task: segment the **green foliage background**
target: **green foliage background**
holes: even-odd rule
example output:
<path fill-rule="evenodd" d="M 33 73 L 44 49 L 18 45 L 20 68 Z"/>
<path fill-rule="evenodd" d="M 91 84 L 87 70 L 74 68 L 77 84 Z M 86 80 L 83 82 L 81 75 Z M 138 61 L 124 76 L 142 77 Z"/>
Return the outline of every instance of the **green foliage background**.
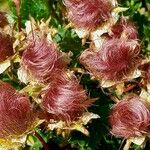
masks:
<path fill-rule="evenodd" d="M 78 132 L 74 132 L 68 139 L 63 139 L 61 136 L 58 136 L 53 132 L 50 133 L 43 129 L 36 129 L 41 135 L 53 148 L 58 150 L 57 145 L 61 143 L 65 144 L 67 140 L 69 144 L 66 144 L 65 148 L 61 148 L 67 150 L 73 149 L 86 150 L 118 150 L 121 144 L 124 144 L 121 139 L 117 139 L 111 136 L 109 132 L 108 119 L 108 114 L 113 102 L 108 96 L 104 95 L 100 88 L 98 86 L 98 82 L 91 80 L 89 75 L 85 75 L 81 76 L 81 74 L 77 74 L 77 75 L 81 81 L 81 83 L 90 94 L 91 98 L 98 98 L 95 104 L 89 110 L 101 116 L 101 118 L 93 121 L 87 127 L 90 132 L 89 138 Z M 48 19 L 51 15 L 51 21 L 50 25 L 58 29 L 58 34 L 53 38 L 59 45 L 62 51 L 67 52 L 72 51 L 74 55 L 72 56 L 72 60 L 69 68 L 78 67 L 82 67 L 78 62 L 78 58 L 80 54 L 89 45 L 82 46 L 81 41 L 78 37 L 73 29 L 65 29 L 65 27 L 68 23 L 66 19 L 62 14 L 65 9 L 61 0 L 22 0 L 21 7 L 21 11 L 20 11 L 22 19 L 22 25 L 24 26 L 25 21 L 29 19 L 29 14 L 37 20 L 43 19 Z M 119 2 L 120 6 L 129 8 L 123 15 L 128 16 L 136 23 L 138 28 L 141 42 L 142 46 L 142 50 L 144 55 L 150 55 L 150 0 L 120 0 Z M 0 8 L 6 10 L 11 14 L 11 18 L 17 22 L 17 18 L 15 9 L 14 5 L 11 0 L 0 0 Z M 28 138 L 30 142 L 29 143 L 30 146 L 25 147 L 24 149 L 35 150 L 42 150 L 42 145 L 34 136 L 30 135 Z M 9 82 L 18 88 L 20 86 L 13 81 L 7 76 L 1 74 L 0 78 L 5 81 Z M 139 150 L 139 147 L 133 145 L 133 149 Z"/>

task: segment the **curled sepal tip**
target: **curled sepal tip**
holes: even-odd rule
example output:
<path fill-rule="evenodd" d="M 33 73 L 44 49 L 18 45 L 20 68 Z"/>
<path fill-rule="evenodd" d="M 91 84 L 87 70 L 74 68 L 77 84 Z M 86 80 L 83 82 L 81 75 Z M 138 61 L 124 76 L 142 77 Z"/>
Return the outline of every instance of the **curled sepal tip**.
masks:
<path fill-rule="evenodd" d="M 89 132 L 86 128 L 85 125 L 87 125 L 92 119 L 96 119 L 100 118 L 100 116 L 96 114 L 88 112 L 86 112 L 79 118 L 77 119 L 79 120 L 74 121 L 70 124 L 66 124 L 66 122 L 61 121 L 57 121 L 51 120 L 48 125 L 48 129 L 52 131 L 53 130 L 55 129 L 59 135 L 60 134 L 61 134 L 65 136 L 67 133 L 71 133 L 70 132 L 75 130 L 80 132 L 87 136 L 89 136 Z"/>

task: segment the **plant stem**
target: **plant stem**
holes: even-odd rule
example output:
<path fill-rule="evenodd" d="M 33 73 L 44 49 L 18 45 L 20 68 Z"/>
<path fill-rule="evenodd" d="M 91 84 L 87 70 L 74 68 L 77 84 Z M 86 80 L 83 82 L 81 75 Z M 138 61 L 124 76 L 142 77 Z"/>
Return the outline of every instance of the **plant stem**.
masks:
<path fill-rule="evenodd" d="M 21 17 L 19 13 L 18 16 L 18 31 L 21 32 Z"/>
<path fill-rule="evenodd" d="M 16 7 L 16 9 L 18 20 L 18 31 L 21 32 L 21 19 L 20 10 L 21 4 L 21 0 L 13 0 L 14 3 Z"/>
<path fill-rule="evenodd" d="M 51 149 L 48 144 L 47 144 L 39 133 L 35 131 L 34 135 L 36 136 L 43 146 L 44 149 L 47 150 L 51 150 Z"/>

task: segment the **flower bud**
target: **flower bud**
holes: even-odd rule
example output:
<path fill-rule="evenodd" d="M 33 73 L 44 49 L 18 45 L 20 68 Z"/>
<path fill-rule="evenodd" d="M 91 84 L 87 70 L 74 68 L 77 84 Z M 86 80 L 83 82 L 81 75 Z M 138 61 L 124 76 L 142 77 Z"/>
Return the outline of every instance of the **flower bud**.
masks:
<path fill-rule="evenodd" d="M 149 132 L 150 116 L 150 105 L 147 103 L 143 101 L 141 101 L 141 98 L 137 96 L 129 96 L 118 102 L 120 103 L 115 104 L 110 113 L 110 119 L 109 119 L 111 127 L 112 128 L 111 131 L 112 134 L 118 137 L 130 138 L 131 137 L 141 136 Z"/>
<path fill-rule="evenodd" d="M 4 61 L 9 57 L 13 55 L 13 43 L 12 38 L 8 35 L 0 32 L 0 44 L 1 42 L 0 47 L 0 62 Z"/>
<path fill-rule="evenodd" d="M 128 78 L 128 76 L 132 75 L 135 70 L 136 70 L 139 63 L 141 61 L 140 56 L 140 49 L 138 43 L 133 40 L 127 41 L 126 41 L 122 39 L 109 39 L 111 40 L 107 40 L 103 43 L 101 48 L 96 50 L 97 51 L 93 51 L 89 49 L 84 52 L 83 53 L 80 57 L 80 61 L 89 71 L 92 75 L 99 79 L 109 80 L 116 81 L 120 81 Z"/>
<path fill-rule="evenodd" d="M 54 115 L 56 119 L 61 120 L 68 122 L 70 121 L 74 121 L 80 117 L 87 107 L 91 105 L 91 102 L 86 94 L 86 92 L 79 83 L 79 82 L 75 76 L 74 75 L 70 75 L 63 73 L 62 75 L 57 78 L 57 76 L 55 79 L 50 85 L 46 92 L 45 90 L 45 95 L 43 98 L 42 106 L 49 114 L 53 114 Z"/>
<path fill-rule="evenodd" d="M 22 94 L 18 92 L 10 85 L 1 81 L 0 84 L 0 139 L 6 140 L 18 139 L 22 137 L 23 135 L 28 133 L 32 129 L 35 122 L 35 113 L 34 113 L 31 105 L 27 96 Z"/>
<path fill-rule="evenodd" d="M 87 29 L 91 30 L 95 28 L 101 24 L 102 23 L 108 20 L 111 16 L 111 12 L 114 7 L 111 1 L 109 0 L 64 0 L 64 2 L 68 10 L 68 17 L 74 25 L 78 28 Z"/>

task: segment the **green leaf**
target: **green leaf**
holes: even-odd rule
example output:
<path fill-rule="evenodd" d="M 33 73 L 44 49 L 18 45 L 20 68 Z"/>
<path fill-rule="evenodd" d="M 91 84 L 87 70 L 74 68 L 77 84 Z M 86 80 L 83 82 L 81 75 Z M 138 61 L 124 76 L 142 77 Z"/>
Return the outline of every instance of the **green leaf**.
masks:
<path fill-rule="evenodd" d="M 50 15 L 50 10 L 48 0 L 21 0 L 21 2 L 20 15 L 22 19 L 22 23 L 25 24 L 25 22 L 29 19 L 29 15 L 31 15 L 35 20 L 39 20 L 45 18 L 43 19 L 48 19 Z M 16 20 L 17 22 L 17 17 L 16 13 L 15 6 L 12 1 L 13 0 L 9 0 L 10 9 L 12 13 L 12 15 L 15 21 Z"/>

